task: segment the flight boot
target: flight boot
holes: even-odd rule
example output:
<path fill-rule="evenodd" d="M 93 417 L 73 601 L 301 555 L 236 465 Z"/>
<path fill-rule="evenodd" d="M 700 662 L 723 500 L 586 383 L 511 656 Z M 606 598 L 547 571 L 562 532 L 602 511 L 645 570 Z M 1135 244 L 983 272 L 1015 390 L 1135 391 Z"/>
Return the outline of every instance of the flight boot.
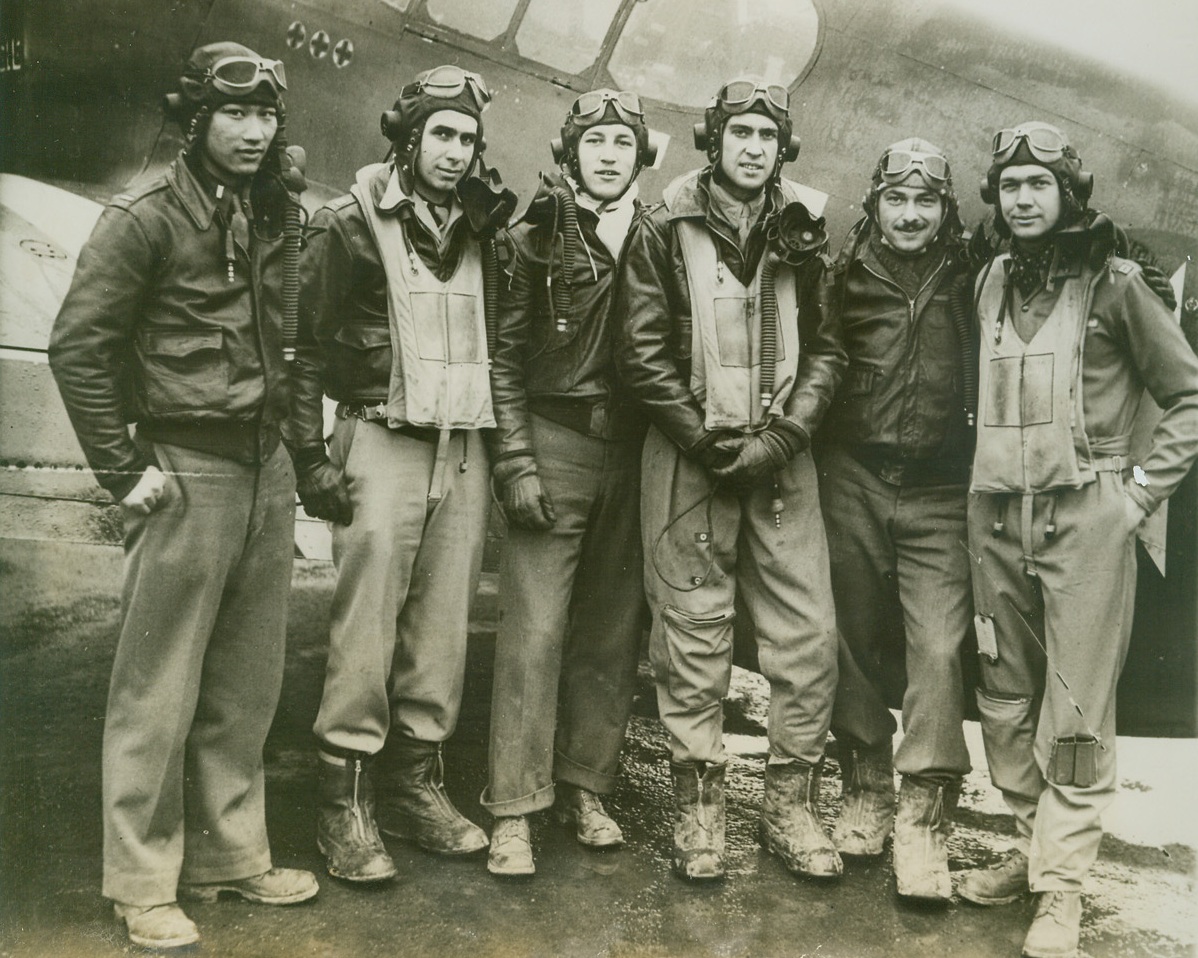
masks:
<path fill-rule="evenodd" d="M 885 842 L 893 830 L 896 804 L 891 742 L 887 742 L 880 746 L 859 748 L 842 745 L 840 760 L 842 783 L 842 807 L 832 835 L 836 848 L 842 856 L 872 857 L 882 854 Z"/>
<path fill-rule="evenodd" d="M 788 870 L 797 875 L 818 878 L 837 878 L 842 874 L 843 864 L 831 839 L 821 821 L 816 804 L 821 777 L 821 766 L 798 761 L 781 763 L 766 762 L 765 770 L 765 790 L 759 827 L 759 837 L 762 845 L 781 858 Z"/>
<path fill-rule="evenodd" d="M 675 819 L 673 853 L 673 870 L 678 877 L 692 881 L 709 881 L 722 879 L 725 874 L 724 850 L 725 844 L 725 797 L 724 790 L 726 766 L 698 763 L 671 763 L 675 802 Z"/>
<path fill-rule="evenodd" d="M 411 841 L 428 851 L 449 856 L 469 855 L 488 847 L 489 842 L 484 831 L 460 813 L 449 799 L 444 786 L 441 745 L 391 735 L 380 756 L 379 769 L 380 773 L 379 826 L 383 833 Z"/>
<path fill-rule="evenodd" d="M 373 786 L 368 769 L 368 758 L 363 755 L 341 758 L 321 752 L 319 756 L 319 803 L 317 829 L 317 845 L 325 857 L 328 872 L 335 877 L 355 882 L 376 882 L 391 878 L 397 874 L 396 866 L 385 849 L 376 824 Z"/>
<path fill-rule="evenodd" d="M 1082 908 L 1080 891 L 1048 891 L 1039 894 L 1035 916 L 1024 941 L 1022 952 L 1024 958 L 1077 958 Z"/>
<path fill-rule="evenodd" d="M 894 830 L 893 864 L 898 894 L 903 897 L 946 904 L 952 897 L 951 879 L 948 867 L 947 839 L 951 831 L 951 819 L 957 804 L 960 788 L 960 781 L 938 782 L 904 775 L 899 791 Z"/>

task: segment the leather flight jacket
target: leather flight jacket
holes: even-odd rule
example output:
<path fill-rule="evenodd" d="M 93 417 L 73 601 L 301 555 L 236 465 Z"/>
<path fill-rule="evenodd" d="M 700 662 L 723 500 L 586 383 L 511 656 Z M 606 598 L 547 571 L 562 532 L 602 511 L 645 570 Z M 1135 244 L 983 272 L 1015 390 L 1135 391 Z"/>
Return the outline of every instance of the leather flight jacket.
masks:
<path fill-rule="evenodd" d="M 613 349 L 621 316 L 611 311 L 618 263 L 596 233 L 597 213 L 577 205 L 578 245 L 569 277 L 563 275 L 561 191 L 572 190 L 560 175 L 543 174 L 539 190 L 522 219 L 499 237 L 506 276 L 501 279 L 497 340 L 491 375 L 493 401 L 497 427 L 490 436 L 493 461 L 533 450 L 528 416 L 536 414 L 588 436 L 611 440 L 637 440 L 644 435 L 645 419 L 618 382 Z M 555 317 L 550 309 L 548 275 L 552 269 L 552 283 L 566 283 L 571 293 L 569 315 Z M 637 201 L 631 229 L 645 213 Z"/>
<path fill-rule="evenodd" d="M 182 155 L 161 175 L 112 199 L 80 254 L 72 284 L 55 323 L 49 347 L 50 363 L 83 450 L 101 485 L 121 500 L 136 484 L 150 460 L 130 438 L 126 423 L 136 422 L 143 437 L 213 452 L 250 463 L 265 461 L 278 445 L 278 427 L 288 410 L 288 375 L 283 355 L 281 290 L 283 250 L 282 231 L 265 229 L 261 217 L 244 236 L 234 231 L 234 260 L 226 262 L 229 212 Z"/>
<path fill-rule="evenodd" d="M 728 226 L 712 210 L 709 192 L 710 170 L 704 170 L 676 192 L 671 206 L 657 205 L 629 235 L 614 306 L 615 315 L 626 317 L 616 355 L 622 380 L 643 406 L 652 422 L 681 449 L 690 449 L 707 435 L 704 410 L 690 389 L 693 324 L 687 273 L 675 220 L 684 218 L 701 222 L 713 237 L 720 264 L 743 284 L 748 286 L 766 249 L 761 221 L 784 200 L 779 188 L 773 188 L 742 252 Z M 845 365 L 845 353 L 825 301 L 825 256 L 814 256 L 796 269 L 800 355 L 795 385 L 786 403 L 786 419 L 809 441 L 824 417 Z"/>

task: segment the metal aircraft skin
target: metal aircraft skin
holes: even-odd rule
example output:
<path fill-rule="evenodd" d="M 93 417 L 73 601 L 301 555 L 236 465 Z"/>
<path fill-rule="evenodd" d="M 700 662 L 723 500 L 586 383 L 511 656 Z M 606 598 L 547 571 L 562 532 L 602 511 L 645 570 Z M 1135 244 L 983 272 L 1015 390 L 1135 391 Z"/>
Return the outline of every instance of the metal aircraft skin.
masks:
<path fill-rule="evenodd" d="M 1180 322 L 1192 347 L 1198 339 L 1198 169 L 1198 95 L 1165 89 L 1092 56 L 1065 50 L 1013 21 L 1008 29 L 970 11 L 970 0 L 870 0 L 488 0 L 88 0 L 0 0 L 0 328 L 0 553 L 8 537 L 118 541 L 119 522 L 86 468 L 45 363 L 45 344 L 79 249 L 103 201 L 173 159 L 183 141 L 162 116 L 161 96 L 174 85 L 183 57 L 198 44 L 232 38 L 285 63 L 288 81 L 286 137 L 308 151 L 309 208 L 345 190 L 357 168 L 386 153 L 377 121 L 404 83 L 420 70 L 448 61 L 482 73 L 496 97 L 485 117 L 488 160 L 527 201 L 539 170 L 551 165 L 549 145 L 576 93 L 602 85 L 636 90 L 644 96 L 650 125 L 669 140 L 662 162 L 639 179 L 642 199 L 654 201 L 671 178 L 705 161 L 693 148 L 692 128 L 720 81 L 745 71 L 788 86 L 803 150 L 785 173 L 809 188 L 826 218 L 833 249 L 861 214 L 860 201 L 881 148 L 905 136 L 921 135 L 949 151 L 964 220 L 974 225 L 989 213 L 976 194 L 994 129 L 1035 117 L 1068 130 L 1096 181 L 1095 205 L 1112 215 L 1174 281 Z M 1198 477 L 1193 471 L 1169 504 L 1151 556 L 1143 552 L 1132 651 L 1119 692 L 1121 733 L 1198 736 Z M 301 522 L 296 541 L 305 552 L 324 530 Z"/>

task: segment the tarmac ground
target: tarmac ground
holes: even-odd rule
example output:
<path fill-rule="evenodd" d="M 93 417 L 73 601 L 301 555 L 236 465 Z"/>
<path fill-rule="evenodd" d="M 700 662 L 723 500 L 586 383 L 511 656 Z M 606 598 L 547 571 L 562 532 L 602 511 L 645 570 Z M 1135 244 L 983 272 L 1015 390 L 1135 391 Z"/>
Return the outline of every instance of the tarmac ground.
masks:
<path fill-rule="evenodd" d="M 726 712 L 726 733 L 733 755 L 729 785 L 729 876 L 717 886 L 688 886 L 670 874 L 671 798 L 665 736 L 656 718 L 652 686 L 644 667 L 618 789 L 606 803 L 628 838 L 624 848 L 600 854 L 583 849 L 549 811 L 533 817 L 537 876 L 522 882 L 500 881 L 486 873 L 484 856 L 448 861 L 389 840 L 399 879 L 372 889 L 352 886 L 328 877 L 314 842 L 315 765 L 311 728 L 321 690 L 332 570 L 327 563 L 300 560 L 295 564 L 285 686 L 266 752 L 269 824 L 275 863 L 314 870 L 322 891 L 311 903 L 276 909 L 233 900 L 187 906 L 204 937 L 197 953 L 235 958 L 404 956 L 408 958 L 784 958 L 897 958 L 937 956 L 1016 958 L 1034 906 L 1030 896 L 1003 908 L 978 908 L 956 899 L 945 908 L 914 908 L 896 898 L 887 855 L 875 861 L 849 860 L 842 881 L 830 885 L 796 879 L 758 845 L 755 832 L 763 783 L 765 688 L 759 676 L 738 670 Z M 0 958 L 138 955 L 100 896 L 100 746 L 109 670 L 117 637 L 120 550 L 109 546 L 3 539 L 0 553 Z M 1081 949 L 1091 958 L 1175 958 L 1195 954 L 1198 908 L 1195 890 L 1196 824 L 1192 798 L 1198 767 L 1198 743 L 1191 740 L 1119 739 L 1121 793 L 1086 893 Z M 477 802 L 485 782 L 492 642 L 485 620 L 472 636 L 462 720 L 446 751 L 447 787 L 456 805 L 487 829 L 491 820 Z M 987 778 L 977 725 L 966 725 L 975 766 L 966 786 L 949 852 L 953 871 L 994 862 L 1010 844 L 1013 822 Z M 819 803 L 826 822 L 834 820 L 840 793 L 834 761 L 829 763 Z"/>

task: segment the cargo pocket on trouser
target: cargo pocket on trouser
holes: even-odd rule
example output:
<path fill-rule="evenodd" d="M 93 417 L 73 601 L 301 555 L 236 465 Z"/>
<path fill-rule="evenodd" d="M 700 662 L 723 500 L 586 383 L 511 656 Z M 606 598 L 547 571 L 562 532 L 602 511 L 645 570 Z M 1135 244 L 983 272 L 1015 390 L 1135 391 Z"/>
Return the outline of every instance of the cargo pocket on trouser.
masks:
<path fill-rule="evenodd" d="M 685 709 L 698 710 L 717 704 L 726 696 L 730 685 L 732 657 L 732 628 L 735 612 L 731 609 L 708 616 L 694 616 L 667 605 L 661 615 L 662 640 L 657 651 L 658 659 L 653 663 L 659 684 L 664 683 L 672 699 Z"/>
<path fill-rule="evenodd" d="M 983 734 L 983 739 L 992 782 L 1001 791 L 1017 795 L 1034 802 L 1042 790 L 1042 780 L 1034 752 L 1035 727 L 1032 698 L 1011 693 L 1001 693 L 979 688 L 976 695 Z"/>

